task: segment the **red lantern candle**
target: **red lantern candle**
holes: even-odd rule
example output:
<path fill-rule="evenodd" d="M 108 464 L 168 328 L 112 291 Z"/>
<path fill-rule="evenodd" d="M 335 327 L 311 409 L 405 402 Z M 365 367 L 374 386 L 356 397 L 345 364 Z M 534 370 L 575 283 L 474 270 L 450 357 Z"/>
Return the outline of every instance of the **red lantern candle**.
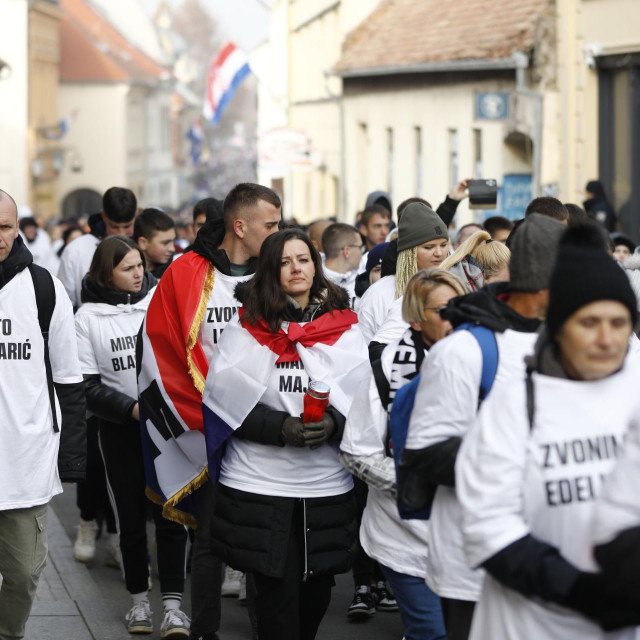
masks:
<path fill-rule="evenodd" d="M 324 382 L 316 381 L 310 381 L 304 399 L 303 423 L 319 422 L 323 417 L 325 410 L 329 403 L 329 397 L 330 389 L 329 385 Z"/>

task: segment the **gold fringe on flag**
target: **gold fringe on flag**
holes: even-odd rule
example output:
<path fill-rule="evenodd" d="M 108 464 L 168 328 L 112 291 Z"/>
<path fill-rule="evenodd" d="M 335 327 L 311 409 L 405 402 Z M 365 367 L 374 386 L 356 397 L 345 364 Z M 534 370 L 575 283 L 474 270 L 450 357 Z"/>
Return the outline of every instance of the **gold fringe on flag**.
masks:
<path fill-rule="evenodd" d="M 196 389 L 202 394 L 204 390 L 205 379 L 194 363 L 192 357 L 192 352 L 197 342 L 199 330 L 204 319 L 207 304 L 213 288 L 215 279 L 215 272 L 213 264 L 209 264 L 208 266 L 203 288 L 200 299 L 189 334 L 186 347 L 187 351 L 187 360 L 188 370 Z"/>

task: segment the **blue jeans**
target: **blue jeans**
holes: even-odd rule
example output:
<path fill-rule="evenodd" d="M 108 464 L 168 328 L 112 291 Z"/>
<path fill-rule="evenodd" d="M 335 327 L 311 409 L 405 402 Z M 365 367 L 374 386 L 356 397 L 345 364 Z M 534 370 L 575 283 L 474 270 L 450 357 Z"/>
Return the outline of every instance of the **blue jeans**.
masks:
<path fill-rule="evenodd" d="M 427 585 L 424 579 L 397 572 L 381 564 L 382 569 L 398 603 L 404 627 L 405 640 L 446 640 L 446 635 L 440 599 Z"/>

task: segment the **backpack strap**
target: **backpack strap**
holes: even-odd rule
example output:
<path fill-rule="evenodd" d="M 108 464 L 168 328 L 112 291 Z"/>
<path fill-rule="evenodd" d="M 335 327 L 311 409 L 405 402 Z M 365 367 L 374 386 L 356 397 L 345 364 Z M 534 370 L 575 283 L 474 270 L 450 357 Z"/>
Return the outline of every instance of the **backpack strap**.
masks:
<path fill-rule="evenodd" d="M 527 412 L 530 432 L 533 430 L 535 413 L 535 398 L 533 377 L 532 376 L 533 372 L 531 368 L 527 366 L 526 375 L 526 383 L 527 405 Z"/>
<path fill-rule="evenodd" d="M 36 302 L 38 313 L 38 320 L 44 343 L 44 359 L 49 397 L 52 415 L 54 432 L 59 432 L 59 428 L 55 403 L 55 397 L 53 377 L 49 354 L 49 333 L 51 321 L 56 302 L 55 288 L 52 276 L 46 269 L 32 263 L 28 267 L 33 283 Z"/>
<path fill-rule="evenodd" d="M 383 371 L 381 358 L 378 358 L 371 363 L 374 379 L 381 402 L 385 410 L 389 410 L 390 398 L 390 384 Z"/>
<path fill-rule="evenodd" d="M 479 344 L 482 354 L 482 370 L 479 394 L 479 406 L 490 392 L 497 372 L 499 356 L 497 344 L 494 332 L 490 329 L 486 327 L 469 323 L 465 323 L 456 328 L 456 330 L 466 330 L 470 332 Z"/>

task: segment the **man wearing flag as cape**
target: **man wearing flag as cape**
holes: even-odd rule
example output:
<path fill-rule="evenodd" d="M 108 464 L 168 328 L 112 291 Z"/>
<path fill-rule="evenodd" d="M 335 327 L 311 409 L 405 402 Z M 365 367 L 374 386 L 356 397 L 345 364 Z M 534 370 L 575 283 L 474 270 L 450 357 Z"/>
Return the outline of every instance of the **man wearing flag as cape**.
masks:
<path fill-rule="evenodd" d="M 244 183 L 233 188 L 223 202 L 224 221 L 208 221 L 198 234 L 193 249 L 172 263 L 158 286 L 149 306 L 138 343 L 138 383 L 148 496 L 163 507 L 164 517 L 198 528 L 192 553 L 192 591 L 208 603 L 192 603 L 192 631 L 215 633 L 219 624 L 219 579 L 217 586 L 209 584 L 219 573 L 220 564 L 210 553 L 208 525 L 213 505 L 213 486 L 208 481 L 206 452 L 201 404 L 205 380 L 218 338 L 238 307 L 234 294 L 235 285 L 253 274 L 262 242 L 278 229 L 281 218 L 281 200 L 273 190 L 259 185 Z M 200 628 L 198 614 L 199 609 L 209 621 Z"/>

